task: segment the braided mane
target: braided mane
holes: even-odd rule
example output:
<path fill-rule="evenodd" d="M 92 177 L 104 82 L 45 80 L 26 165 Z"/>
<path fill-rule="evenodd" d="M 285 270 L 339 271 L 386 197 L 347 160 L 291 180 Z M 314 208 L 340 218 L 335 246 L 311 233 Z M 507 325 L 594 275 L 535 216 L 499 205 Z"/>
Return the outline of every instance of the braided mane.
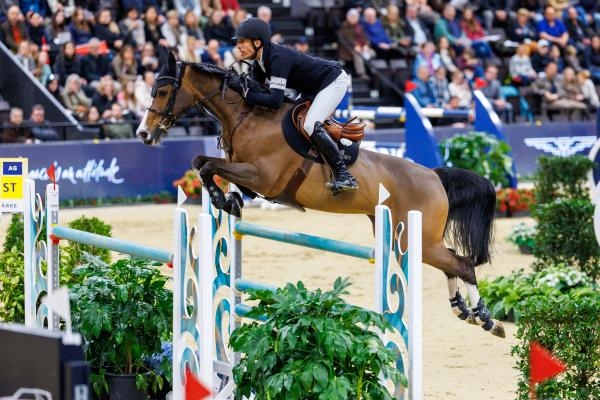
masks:
<path fill-rule="evenodd" d="M 198 71 L 207 73 L 212 75 L 216 75 L 220 78 L 223 79 L 230 75 L 232 71 L 221 68 L 213 64 L 204 63 L 200 63 L 184 62 L 184 64 L 190 66 L 194 69 Z"/>

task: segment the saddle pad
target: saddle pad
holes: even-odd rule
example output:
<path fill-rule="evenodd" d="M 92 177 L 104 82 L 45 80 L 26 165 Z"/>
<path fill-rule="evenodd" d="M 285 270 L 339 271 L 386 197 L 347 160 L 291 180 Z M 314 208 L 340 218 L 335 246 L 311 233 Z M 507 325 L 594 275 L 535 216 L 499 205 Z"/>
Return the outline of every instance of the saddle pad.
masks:
<path fill-rule="evenodd" d="M 313 149 L 312 145 L 295 127 L 292 121 L 292 111 L 302 100 L 293 105 L 286 113 L 282 121 L 282 129 L 284 137 L 289 146 L 297 153 L 303 157 L 318 163 L 323 164 L 324 162 L 321 156 Z M 337 143 L 339 150 L 341 156 L 347 166 L 352 165 L 356 160 L 358 156 L 359 146 L 360 142 L 353 142 L 347 139 L 340 139 Z"/>

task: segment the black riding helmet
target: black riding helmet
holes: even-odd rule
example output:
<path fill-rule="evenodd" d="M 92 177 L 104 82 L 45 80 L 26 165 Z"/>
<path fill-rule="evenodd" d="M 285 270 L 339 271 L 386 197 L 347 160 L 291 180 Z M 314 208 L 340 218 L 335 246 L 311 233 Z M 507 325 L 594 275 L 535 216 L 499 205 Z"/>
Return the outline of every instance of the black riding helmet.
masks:
<path fill-rule="evenodd" d="M 240 24 L 236 30 L 235 34 L 232 38 L 232 40 L 244 39 L 257 40 L 261 40 L 261 46 L 270 41 L 271 34 L 269 25 L 265 22 L 259 18 L 254 17 L 247 19 Z"/>

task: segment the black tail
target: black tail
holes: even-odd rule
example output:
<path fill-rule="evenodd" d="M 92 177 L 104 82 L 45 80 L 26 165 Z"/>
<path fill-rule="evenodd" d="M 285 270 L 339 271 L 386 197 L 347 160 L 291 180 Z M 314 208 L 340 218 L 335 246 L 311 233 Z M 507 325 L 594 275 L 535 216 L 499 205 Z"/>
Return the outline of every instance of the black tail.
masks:
<path fill-rule="evenodd" d="M 456 168 L 441 167 L 434 170 L 440 178 L 448 196 L 449 206 L 449 214 L 445 234 L 459 253 L 472 259 L 476 267 L 490 261 L 493 236 L 493 220 L 496 202 L 496 195 L 494 187 L 489 180 L 470 171 Z"/>

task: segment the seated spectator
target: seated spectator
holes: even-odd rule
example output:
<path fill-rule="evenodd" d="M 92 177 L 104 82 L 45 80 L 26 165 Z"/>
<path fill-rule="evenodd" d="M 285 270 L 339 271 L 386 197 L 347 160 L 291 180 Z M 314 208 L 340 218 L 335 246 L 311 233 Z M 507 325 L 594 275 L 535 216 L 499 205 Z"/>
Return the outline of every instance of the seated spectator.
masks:
<path fill-rule="evenodd" d="M 582 87 L 578 79 L 575 71 L 570 67 L 566 67 L 562 74 L 563 78 L 561 82 L 564 93 L 565 98 L 574 102 L 585 104 L 585 108 L 579 108 L 579 105 L 572 108 L 579 110 L 581 119 L 588 119 L 586 98 L 583 93 Z"/>
<path fill-rule="evenodd" d="M 162 33 L 161 27 L 163 22 L 159 20 L 163 17 L 159 16 L 157 8 L 153 6 L 149 6 L 144 15 L 144 32 L 146 40 L 152 43 L 155 47 L 159 45 L 163 46 L 167 46 L 168 44 Z"/>
<path fill-rule="evenodd" d="M 120 31 L 124 37 L 124 41 L 137 49 L 141 49 L 146 40 L 145 34 L 144 23 L 139 17 L 138 11 L 136 7 L 130 7 L 126 12 L 126 18 L 120 21 L 119 26 Z"/>
<path fill-rule="evenodd" d="M 272 21 L 272 12 L 271 8 L 265 5 L 262 5 L 258 7 L 256 16 L 261 19 L 269 25 L 271 30 L 271 41 L 277 43 L 282 43 L 283 39 L 282 35 L 278 32 L 275 26 Z M 205 4 L 209 2 L 209 1 L 215 3 L 219 0 L 203 0 L 203 12 L 204 10 L 206 13 Z"/>
<path fill-rule="evenodd" d="M 600 84 L 600 36 L 594 35 L 591 39 L 591 43 L 589 47 L 587 47 L 584 53 L 583 62 L 584 66 L 589 70 L 591 74 L 591 78 L 596 84 Z"/>
<path fill-rule="evenodd" d="M 136 109 L 136 115 L 141 118 L 146 112 L 146 107 L 150 106 L 151 100 L 151 93 L 155 80 L 155 75 L 150 71 L 145 71 L 143 75 L 143 79 L 136 81 L 135 86 L 135 96 L 137 108 Z"/>
<path fill-rule="evenodd" d="M 442 64 L 440 55 L 436 51 L 435 45 L 431 42 L 427 42 L 423 44 L 421 50 L 417 55 L 414 62 L 413 71 L 414 76 L 418 76 L 418 71 L 421 66 L 426 66 L 429 71 L 429 75 L 432 76 L 435 72 Z"/>
<path fill-rule="evenodd" d="M 439 41 L 440 37 L 446 37 L 452 47 L 456 50 L 457 54 L 461 54 L 464 49 L 470 46 L 470 42 L 462 30 L 459 22 L 456 18 L 456 9 L 450 4 L 445 4 L 442 17 L 436 22 L 434 30 L 435 41 Z"/>
<path fill-rule="evenodd" d="M 509 72 L 513 86 L 527 86 L 536 79 L 537 74 L 531 63 L 531 59 L 529 56 L 530 46 L 526 44 L 520 44 L 517 49 L 516 54 L 512 56 L 509 62 Z"/>
<path fill-rule="evenodd" d="M 81 7 L 78 7 L 74 10 L 71 22 L 68 27 L 71 34 L 72 39 L 76 45 L 81 45 L 87 43 L 93 36 L 93 30 L 92 25 L 86 16 L 86 14 Z"/>
<path fill-rule="evenodd" d="M 157 55 L 156 57 L 155 48 L 152 42 L 146 42 L 143 47 L 140 57 L 140 61 L 143 71 L 149 70 L 154 72 L 158 72 L 159 66 L 159 61 Z"/>
<path fill-rule="evenodd" d="M 544 18 L 539 22 L 537 27 L 540 40 L 541 39 L 545 39 L 551 43 L 555 44 L 561 48 L 565 48 L 569 40 L 569 35 L 565 26 L 561 20 L 557 16 L 557 12 L 555 8 L 551 6 L 546 6 L 544 14 Z"/>
<path fill-rule="evenodd" d="M 112 103 L 110 110 L 110 115 L 106 120 L 105 118 L 104 131 L 105 137 L 112 139 L 122 139 L 133 138 L 134 136 L 133 128 L 130 122 L 126 121 L 123 116 L 123 113 L 121 105 L 117 103 Z"/>
<path fill-rule="evenodd" d="M 548 41 L 544 39 L 538 41 L 536 46 L 536 50 L 531 57 L 531 62 L 534 69 L 537 73 L 544 71 L 547 65 L 551 62 L 550 53 L 550 46 Z"/>
<path fill-rule="evenodd" d="M 468 82 L 465 78 L 465 76 L 461 70 L 459 69 L 452 74 L 452 79 L 448 86 L 451 98 L 455 99 L 454 103 L 451 99 L 451 104 L 455 104 L 452 108 L 467 109 L 472 109 L 472 92 Z"/>
<path fill-rule="evenodd" d="M 414 78 L 413 83 L 417 86 L 410 93 L 413 95 L 421 107 L 425 108 L 429 108 L 437 106 L 437 101 L 434 89 L 432 84 L 430 81 L 430 76 L 431 76 L 429 67 L 425 65 L 421 65 L 417 70 L 416 80 Z"/>
<path fill-rule="evenodd" d="M 438 44 L 438 54 L 439 52 L 441 62 L 447 72 L 452 73 L 457 69 L 454 60 L 456 59 L 456 55 L 454 51 L 450 45 L 448 39 L 445 37 L 440 37 Z"/>
<path fill-rule="evenodd" d="M 203 14 L 201 5 L 200 0 L 174 0 L 174 4 L 175 8 L 179 15 L 185 15 L 188 11 L 192 11 L 196 15 L 199 20 Z"/>
<path fill-rule="evenodd" d="M 200 42 L 201 41 L 192 36 L 187 36 L 186 41 L 186 45 L 179 48 L 179 58 L 183 61 L 194 63 L 199 63 L 201 60 L 200 56 L 200 52 L 203 51 L 203 47 Z"/>
<path fill-rule="evenodd" d="M 28 40 L 28 35 L 26 27 L 23 21 L 23 16 L 18 6 L 14 5 L 9 7 L 7 13 L 7 20 L 0 25 L 4 42 L 10 50 L 15 54 L 18 50 L 19 44 L 23 41 Z"/>
<path fill-rule="evenodd" d="M 97 108 L 92 105 L 88 110 L 84 117 L 82 121 L 84 126 L 88 129 L 93 129 L 96 135 L 100 137 L 102 126 L 102 122 L 100 118 L 100 114 Z"/>
<path fill-rule="evenodd" d="M 586 104 L 582 101 L 577 100 L 573 98 L 567 98 L 567 90 L 562 83 L 555 63 L 551 62 L 546 67 L 544 74 L 539 74 L 537 79 L 532 85 L 533 91 L 542 97 L 543 107 L 549 111 L 563 111 L 571 115 L 573 110 L 578 110 L 584 112 L 587 108 Z M 570 82 L 568 88 L 569 91 L 573 90 Z M 570 95 L 577 94 L 575 89 Z"/>
<path fill-rule="evenodd" d="M 108 75 L 112 73 L 109 57 L 104 54 L 100 54 L 100 41 L 96 38 L 91 38 L 88 44 L 89 53 L 83 57 L 81 64 L 81 76 L 86 80 L 88 84 L 96 85 L 102 76 Z"/>
<path fill-rule="evenodd" d="M 107 76 L 102 77 L 96 89 L 97 89 L 92 100 L 92 105 L 98 109 L 102 116 L 102 118 L 106 118 L 110 115 L 110 111 L 112 104 L 117 102 L 116 95 L 116 91 L 115 84 L 112 78 L 113 77 Z"/>
<path fill-rule="evenodd" d="M 183 28 L 188 37 L 190 36 L 196 39 L 201 41 L 203 47 L 205 43 L 205 39 L 203 31 L 200 27 L 200 23 L 198 18 L 194 12 L 189 9 L 184 16 L 183 21 Z"/>
<path fill-rule="evenodd" d="M 580 85 L 582 94 L 583 94 L 584 101 L 590 108 L 595 110 L 600 106 L 600 102 L 595 86 L 593 82 L 590 78 L 590 73 L 586 70 L 580 70 L 577 75 L 577 83 Z"/>
<path fill-rule="evenodd" d="M 524 43 L 529 44 L 536 41 L 538 36 L 536 27 L 533 23 L 528 10 L 524 8 L 519 8 L 516 18 L 511 20 L 508 25 L 507 34 L 508 39 L 518 43 Z"/>
<path fill-rule="evenodd" d="M 52 73 L 51 67 L 48 64 L 49 60 L 48 53 L 44 51 L 38 53 L 38 55 L 33 73 L 36 78 L 42 85 L 46 86 L 49 78 Z"/>
<path fill-rule="evenodd" d="M 32 108 L 30 119 L 32 125 L 31 129 L 31 133 L 33 137 L 35 142 L 51 141 L 55 141 L 59 139 L 58 133 L 54 128 L 50 127 L 48 121 L 45 120 L 45 110 L 43 106 L 39 104 L 35 104 Z"/>
<path fill-rule="evenodd" d="M 547 0 L 546 3 L 549 6 L 553 7 L 556 11 L 558 15 L 561 15 L 564 10 L 568 7 L 571 2 L 568 0 Z"/>
<path fill-rule="evenodd" d="M 481 24 L 476 17 L 474 11 L 471 7 L 464 7 L 461 23 L 461 28 L 466 37 L 471 41 L 471 48 L 474 50 L 477 57 L 484 58 L 490 58 L 494 55 L 488 42 L 483 40 L 486 34 Z"/>
<path fill-rule="evenodd" d="M 229 49 L 233 47 L 233 43 L 231 39 L 234 36 L 235 32 L 224 12 L 219 10 L 213 11 L 207 24 L 204 29 L 204 36 L 206 41 L 208 42 L 213 39 L 219 40 L 219 46 Z"/>
<path fill-rule="evenodd" d="M 23 124 L 23 109 L 16 107 L 14 107 L 10 110 L 8 123 L 1 129 L 0 143 L 4 144 L 11 143 L 33 143 L 33 138 L 31 134 L 31 129 L 27 126 Z"/>
<path fill-rule="evenodd" d="M 58 10 L 62 10 L 64 13 L 66 18 L 70 18 L 74 14 L 75 6 L 75 0 L 47 0 L 49 8 L 49 12 L 54 15 Z"/>
<path fill-rule="evenodd" d="M 246 19 L 248 18 L 248 14 L 246 10 L 244 9 L 238 9 L 230 18 L 230 22 L 235 31 L 239 25 Z"/>
<path fill-rule="evenodd" d="M 31 73 L 35 70 L 35 60 L 31 57 L 30 46 L 29 42 L 26 40 L 20 42 L 18 47 L 18 51 L 16 55 L 17 60 L 22 64 L 25 69 Z"/>
<path fill-rule="evenodd" d="M 75 52 L 75 46 L 73 42 L 66 42 L 62 48 L 61 54 L 59 55 L 54 64 L 52 70 L 59 76 L 61 85 L 65 85 L 66 78 L 68 75 L 73 74 L 81 75 L 82 71 L 82 67 L 81 62 L 79 58 Z"/>
<path fill-rule="evenodd" d="M 550 45 L 549 57 L 551 62 L 553 62 L 557 65 L 558 71 L 560 74 L 564 70 L 565 64 L 559 47 L 555 45 Z"/>
<path fill-rule="evenodd" d="M 81 88 L 80 76 L 72 74 L 67 77 L 65 87 L 61 93 L 62 104 L 69 110 L 76 119 L 81 120 L 87 112 L 91 104 L 90 100 Z"/>
<path fill-rule="evenodd" d="M 514 113 L 512 104 L 506 101 L 503 97 L 500 90 L 501 84 L 498 78 L 498 68 L 493 65 L 488 65 L 485 71 L 483 79 L 486 84 L 480 90 L 492 105 L 494 110 L 502 119 L 503 116 L 506 123 L 514 122 Z"/>
<path fill-rule="evenodd" d="M 48 79 L 48 80 L 46 84 L 46 89 L 49 93 L 51 95 L 56 99 L 56 101 L 62 104 L 60 83 L 59 82 L 59 77 L 55 74 L 51 74 Z"/>
<path fill-rule="evenodd" d="M 386 34 L 389 38 L 404 55 L 413 58 L 415 52 L 410 49 L 412 45 L 412 38 L 406 34 L 405 24 L 404 20 L 400 17 L 400 13 L 399 8 L 395 5 L 391 4 L 386 8 L 387 14 L 381 18 Z"/>
<path fill-rule="evenodd" d="M 484 71 L 482 62 L 476 57 L 474 51 L 470 48 L 466 48 L 463 52 L 457 59 L 457 67 L 464 72 L 465 77 L 470 81 L 477 77 L 481 77 Z"/>
<path fill-rule="evenodd" d="M 412 49 L 415 53 L 419 51 L 421 47 L 425 42 L 433 39 L 429 30 L 419 16 L 418 11 L 420 10 L 416 5 L 410 4 L 406 7 L 404 20 L 405 34 L 406 36 L 411 38 L 411 43 Z"/>
<path fill-rule="evenodd" d="M 512 0 L 484 0 L 482 5 L 484 21 L 485 21 L 486 28 L 489 32 L 494 27 L 506 29 L 509 21 L 512 8 Z"/>
<path fill-rule="evenodd" d="M 238 0 L 220 0 L 221 4 L 222 11 L 225 12 L 228 17 L 233 17 L 236 12 L 240 10 L 240 6 L 238 2 Z"/>
<path fill-rule="evenodd" d="M 363 18 L 361 23 L 366 34 L 378 58 L 387 60 L 405 57 L 407 54 L 405 50 L 401 51 L 398 47 L 398 43 L 392 43 L 391 39 L 386 34 L 384 26 L 377 16 L 376 10 L 371 7 L 367 7 L 363 12 Z"/>
<path fill-rule="evenodd" d="M 26 26 L 29 39 L 32 43 L 35 43 L 40 49 L 47 45 L 50 41 L 49 37 L 47 36 L 46 29 L 43 18 L 40 14 L 32 12 L 28 14 Z"/>
<path fill-rule="evenodd" d="M 138 66 L 133 47 L 129 44 L 125 44 L 117 55 L 116 55 L 111 63 L 113 73 L 118 82 L 122 84 L 130 80 L 135 81 L 138 75 Z"/>
<path fill-rule="evenodd" d="M 449 85 L 446 74 L 447 73 L 446 69 L 442 65 L 436 69 L 434 74 L 430 79 L 432 87 L 434 92 L 435 100 L 435 105 L 438 107 L 448 108 L 451 98 L 448 86 Z"/>
<path fill-rule="evenodd" d="M 51 54 L 55 54 L 60 52 L 61 48 L 68 42 L 72 42 L 72 36 L 70 31 L 67 26 L 65 18 L 64 11 L 58 10 L 52 17 L 46 33 L 47 37 L 51 40 L 50 44 L 51 48 Z"/>
<path fill-rule="evenodd" d="M 600 3 L 596 0 L 579 0 L 577 6 L 583 10 L 585 14 L 585 24 L 589 27 L 594 26 L 597 32 L 600 28 Z"/>
<path fill-rule="evenodd" d="M 124 83 L 121 89 L 117 95 L 117 100 L 118 104 L 122 106 L 122 113 L 126 118 L 131 119 L 137 119 L 136 110 L 139 109 L 135 95 L 135 80 L 131 80 Z"/>
<path fill-rule="evenodd" d="M 353 8 L 347 11 L 345 20 L 342 24 L 338 32 L 339 50 L 339 58 L 347 63 L 352 62 L 353 68 L 356 75 L 364 79 L 368 79 L 364 60 L 369 59 L 375 54 L 370 45 L 369 39 L 367 37 L 362 26 L 359 22 L 359 11 Z"/>
<path fill-rule="evenodd" d="M 177 11 L 173 10 L 167 11 L 167 22 L 163 24 L 161 28 L 161 32 L 167 43 L 167 46 L 174 49 L 185 43 L 185 33 L 180 25 L 178 16 Z"/>
<path fill-rule="evenodd" d="M 219 46 L 219 42 L 215 39 L 211 39 L 208 43 L 205 50 L 201 56 L 201 60 L 203 63 L 212 64 L 222 68 L 223 66 L 223 60 L 220 55 Z"/>
<path fill-rule="evenodd" d="M 583 68 L 581 65 L 580 60 L 578 56 L 578 52 L 575 46 L 569 45 L 565 48 L 564 65 L 573 68 L 577 72 L 581 71 Z"/>
<path fill-rule="evenodd" d="M 114 20 L 110 10 L 105 7 L 98 12 L 97 22 L 94 28 L 95 36 L 101 41 L 105 40 L 110 49 L 118 51 L 121 49 L 124 43 L 123 36 L 118 25 Z"/>
<path fill-rule="evenodd" d="M 591 41 L 591 37 L 594 33 L 592 29 L 585 25 L 580 19 L 577 10 L 573 5 L 567 8 L 567 15 L 565 21 L 565 26 L 566 26 L 569 38 L 568 45 L 574 46 L 579 52 L 583 52 L 586 47 L 590 45 Z"/>

